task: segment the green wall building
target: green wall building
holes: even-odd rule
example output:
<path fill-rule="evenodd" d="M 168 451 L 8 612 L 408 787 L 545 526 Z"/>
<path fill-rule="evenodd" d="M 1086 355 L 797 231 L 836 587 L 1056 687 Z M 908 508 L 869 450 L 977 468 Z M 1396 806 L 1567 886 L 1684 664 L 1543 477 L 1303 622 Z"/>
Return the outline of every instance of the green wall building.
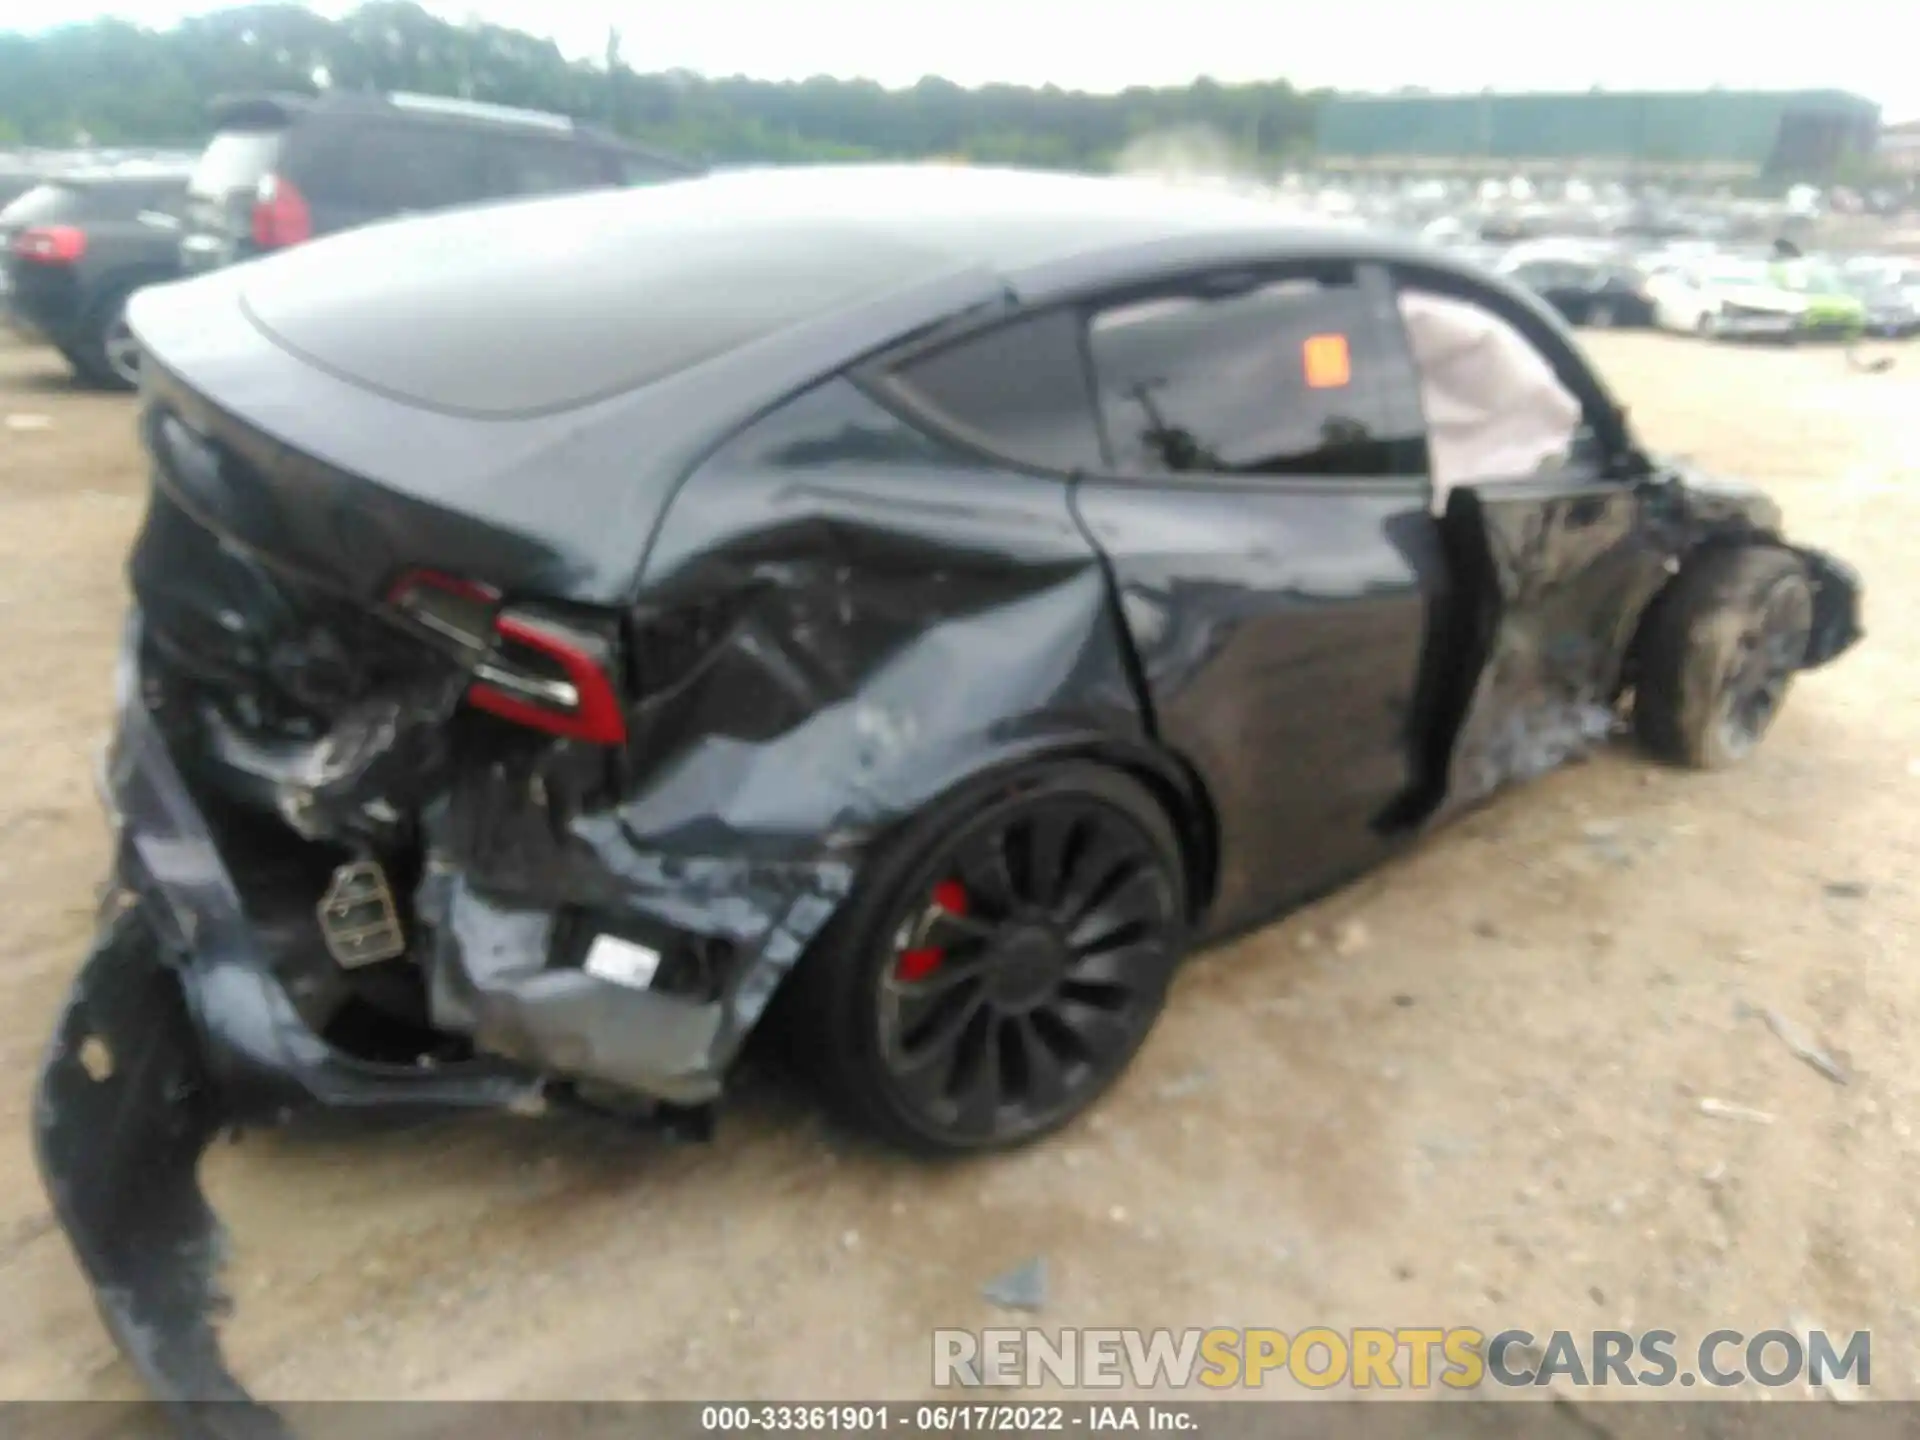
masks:
<path fill-rule="evenodd" d="M 1749 92 L 1726 90 L 1687 92 L 1595 92 L 1533 93 L 1334 95 L 1322 102 L 1317 125 L 1318 149 L 1327 163 L 1359 166 L 1432 166 L 1449 161 L 1474 166 L 1582 165 L 1631 171 L 1820 178 L 1832 175 L 1847 158 L 1872 155 L 1881 125 L 1878 105 L 1842 91 Z"/>

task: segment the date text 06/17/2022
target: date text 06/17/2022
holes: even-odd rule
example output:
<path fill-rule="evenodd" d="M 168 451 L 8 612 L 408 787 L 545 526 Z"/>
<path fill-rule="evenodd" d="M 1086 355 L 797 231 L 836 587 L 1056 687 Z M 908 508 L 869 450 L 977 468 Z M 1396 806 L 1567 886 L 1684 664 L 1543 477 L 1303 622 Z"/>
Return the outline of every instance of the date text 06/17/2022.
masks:
<path fill-rule="evenodd" d="M 1049 1403 L 721 1404 L 700 1407 L 700 1430 L 712 1434 L 789 1433 L 833 1436 L 897 1432 L 932 1434 L 971 1433 L 1023 1435 L 1051 1433 L 1132 1431 L 1195 1434 L 1200 1422 L 1189 1406 L 1159 1402 L 1116 1402 L 1067 1405 Z"/>

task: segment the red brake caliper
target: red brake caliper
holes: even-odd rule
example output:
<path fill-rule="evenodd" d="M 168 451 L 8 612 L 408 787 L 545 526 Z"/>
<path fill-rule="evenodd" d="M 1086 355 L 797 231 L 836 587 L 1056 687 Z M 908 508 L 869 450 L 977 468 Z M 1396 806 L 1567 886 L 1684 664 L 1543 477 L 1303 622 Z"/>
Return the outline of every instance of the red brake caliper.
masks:
<path fill-rule="evenodd" d="M 938 914 L 965 915 L 968 909 L 967 896 L 964 888 L 958 881 L 946 880 L 935 885 L 930 896 L 930 911 L 922 920 L 917 929 L 922 939 L 930 932 Z M 923 946 L 901 951 L 896 959 L 895 976 L 902 983 L 913 983 L 926 979 L 938 969 L 945 957 L 944 949 L 938 947 Z"/>

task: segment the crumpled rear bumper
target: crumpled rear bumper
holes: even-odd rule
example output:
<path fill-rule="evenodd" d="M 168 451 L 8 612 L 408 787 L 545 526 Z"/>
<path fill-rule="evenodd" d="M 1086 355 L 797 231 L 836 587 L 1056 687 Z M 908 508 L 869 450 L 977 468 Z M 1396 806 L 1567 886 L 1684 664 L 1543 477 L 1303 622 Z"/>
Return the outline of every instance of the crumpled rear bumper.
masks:
<path fill-rule="evenodd" d="M 250 1400 L 225 1366 L 214 1325 L 223 1304 L 217 1281 L 223 1235 L 198 1186 L 197 1163 L 223 1124 L 181 983 L 160 961 L 158 943 L 143 915 L 130 908 L 105 922 L 62 1012 L 37 1088 L 33 1116 L 36 1157 L 52 1206 L 94 1291 L 101 1316 L 121 1350 L 184 1432 L 262 1440 L 290 1434 L 276 1413 Z"/>
<path fill-rule="evenodd" d="M 275 1124 L 306 1108 L 494 1108 L 511 1105 L 537 1090 L 537 1080 L 505 1061 L 485 1060 L 434 1068 L 366 1062 L 328 1045 L 302 1018 L 270 964 L 216 840 L 150 715 L 136 697 L 135 639 L 130 635 L 119 673 L 119 718 L 103 778 L 103 798 L 116 834 L 115 886 L 125 904 L 134 905 L 156 943 L 159 959 L 176 977 L 201 1045 L 203 1064 L 226 1124 Z"/>
<path fill-rule="evenodd" d="M 118 725 L 103 789 L 122 831 L 119 879 L 141 897 L 183 977 L 217 1083 L 248 1122 L 270 1121 L 304 1107 L 500 1107 L 531 1099 L 544 1077 L 597 1084 L 683 1111 L 715 1103 L 733 1059 L 779 985 L 851 886 L 853 866 L 847 854 L 752 855 L 750 841 L 689 852 L 657 848 L 633 837 L 620 810 L 584 813 L 561 835 L 525 775 L 482 766 L 426 806 L 426 876 L 412 890 L 410 963 L 425 974 L 431 1027 L 470 1042 L 480 1059 L 428 1067 L 366 1063 L 327 1044 L 303 1019 L 278 975 L 280 964 L 243 904 L 262 900 L 243 848 L 225 857 L 201 806 L 217 799 L 190 786 L 147 706 L 139 698 L 142 616 L 134 611 L 122 655 Z M 636 934 L 663 954 L 717 941 L 728 959 L 698 986 L 618 984 L 585 969 L 575 941 L 591 926 Z M 195 769 L 195 785 L 220 789 Z"/>
<path fill-rule="evenodd" d="M 145 710 L 132 701 L 132 674 L 122 664 L 120 721 L 102 784 L 116 836 L 115 870 L 97 932 L 60 1015 L 36 1088 L 32 1119 L 36 1159 L 53 1209 L 92 1288 L 103 1320 L 126 1357 L 185 1433 L 259 1440 L 291 1434 L 276 1413 L 250 1400 L 222 1360 L 215 1324 L 225 1308 L 218 1284 L 224 1234 L 198 1186 L 199 1158 L 219 1133 L 242 1125 L 276 1123 L 301 1110 L 324 1106 L 500 1106 L 528 1093 L 538 1082 L 500 1063 L 483 1062 L 442 1073 L 364 1064 L 333 1049 L 307 1027 L 263 961 L 233 883 L 210 833 Z"/>
<path fill-rule="evenodd" d="M 45 1189 L 118 1347 L 185 1433 L 252 1440 L 292 1434 L 278 1415 L 248 1398 L 222 1359 L 216 1326 L 225 1309 L 218 1283 L 224 1232 L 200 1190 L 196 1171 L 204 1151 L 222 1132 L 276 1124 L 318 1109 L 429 1113 L 457 1109 L 537 1108 L 547 1082 L 533 1067 L 493 1055 L 429 1066 L 369 1062 L 338 1049 L 310 1028 L 277 977 L 211 829 L 145 706 L 138 701 L 132 636 L 119 673 L 120 717 L 101 783 L 115 837 L 115 866 L 96 934 L 65 1003 L 39 1077 L 33 1109 L 34 1149 Z"/>

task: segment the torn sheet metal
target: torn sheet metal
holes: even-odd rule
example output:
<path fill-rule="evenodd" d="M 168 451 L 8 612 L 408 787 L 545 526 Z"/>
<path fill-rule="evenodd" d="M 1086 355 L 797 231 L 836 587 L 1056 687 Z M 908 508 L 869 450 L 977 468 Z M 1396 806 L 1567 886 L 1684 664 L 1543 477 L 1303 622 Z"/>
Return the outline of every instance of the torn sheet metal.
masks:
<path fill-rule="evenodd" d="M 1098 558 L 1070 515 L 1063 487 L 1003 475 L 911 429 L 846 382 L 833 382 L 742 433 L 690 480 L 699 502 L 675 507 L 654 550 L 635 648 L 644 697 L 629 716 L 636 767 L 611 798 L 582 785 L 567 754 L 534 754 L 464 771 L 426 813 L 427 861 L 417 900 L 434 1026 L 473 1036 L 481 1048 L 568 1076 L 602 1081 L 684 1105 L 708 1101 L 781 983 L 847 897 L 867 848 L 958 781 L 1041 751 L 1144 735 Z M 662 967 L 646 990 L 618 985 L 579 968 L 586 942 L 600 929 L 659 947 Z"/>
<path fill-rule="evenodd" d="M 160 962 L 158 943 L 138 909 L 127 909 L 103 926 L 62 1013 L 36 1090 L 33 1114 L 36 1156 L 48 1195 L 94 1292 L 101 1316 L 130 1363 L 183 1427 L 226 1440 L 280 1440 L 290 1434 L 277 1415 L 250 1400 L 225 1367 L 214 1326 L 227 1305 L 216 1281 L 225 1239 L 198 1186 L 197 1164 L 222 1125 L 184 993 L 176 975 Z"/>
<path fill-rule="evenodd" d="M 448 783 L 447 726 L 465 688 L 465 677 L 455 674 L 371 696 L 350 705 L 319 738 L 269 741 L 248 735 L 210 707 L 199 715 L 204 762 L 221 773 L 225 788 L 251 791 L 303 839 L 347 842 L 374 848 L 388 848 L 408 836 L 414 810 Z"/>
<path fill-rule="evenodd" d="M 1663 459 L 1657 462 L 1657 482 L 1647 488 L 1647 521 L 1655 539 L 1679 557 L 1695 547 L 1714 543 L 1760 540 L 1784 546 L 1800 557 L 1807 569 L 1814 593 L 1814 621 L 1803 668 L 1812 669 L 1826 664 L 1865 637 L 1861 612 L 1862 578 L 1853 567 L 1823 551 L 1789 543 L 1783 538 L 1783 516 L 1777 501 L 1750 482 L 1707 474 L 1683 460 Z"/>
<path fill-rule="evenodd" d="M 241 899 L 229 862 L 144 703 L 137 675 L 141 631 L 137 617 L 130 625 L 122 667 L 120 719 L 109 761 L 108 782 L 120 838 L 118 883 L 135 896 L 165 955 L 181 976 L 226 1122 L 269 1123 L 312 1105 L 356 1107 L 384 1104 L 495 1106 L 508 1104 L 526 1090 L 530 1082 L 499 1065 L 476 1064 L 435 1068 L 371 1062 L 341 1053 L 318 1036 L 298 1009 L 273 949 L 276 932 L 257 926 Z"/>
<path fill-rule="evenodd" d="M 1796 545 L 1793 549 L 1807 567 L 1814 589 L 1814 615 L 1803 669 L 1814 669 L 1828 664 L 1865 637 L 1861 609 L 1862 580 L 1858 572 L 1826 552 Z"/>
<path fill-rule="evenodd" d="M 1462 626 L 1462 645 L 1482 647 L 1477 670 L 1470 653 L 1457 658 L 1458 673 L 1472 676 L 1470 696 L 1454 700 L 1459 727 L 1436 820 L 1473 804 L 1510 782 L 1533 778 L 1589 753 L 1618 729 L 1617 701 L 1630 676 L 1633 645 L 1647 607 L 1700 546 L 1758 540 L 1782 545 L 1780 509 L 1762 490 L 1664 462 L 1638 486 L 1605 479 L 1577 488 L 1548 473 L 1528 482 L 1463 487 L 1452 496 L 1444 523 L 1468 602 L 1479 608 Z M 1860 639 L 1859 577 L 1851 568 L 1819 551 L 1788 546 L 1805 561 L 1815 593 L 1815 625 L 1803 669 L 1826 663 Z"/>
<path fill-rule="evenodd" d="M 267 937 L 251 926 L 225 860 L 145 707 L 138 671 L 141 630 L 131 623 L 119 673 L 120 720 L 105 776 L 118 851 L 107 913 L 59 1020 L 36 1090 L 33 1119 L 36 1159 L 57 1216 L 94 1290 L 104 1320 L 129 1360 L 186 1432 L 240 1440 L 277 1440 L 288 1433 L 277 1415 L 249 1400 L 221 1359 L 215 1326 L 226 1310 L 217 1277 L 225 1239 L 198 1186 L 197 1167 L 205 1148 L 226 1128 L 279 1122 L 307 1107 L 508 1108 L 538 1089 L 538 1081 L 499 1062 L 479 1061 L 437 1069 L 372 1063 L 336 1050 L 309 1028 L 275 969 Z"/>
<path fill-rule="evenodd" d="M 1465 488 L 1454 493 L 1444 523 L 1461 572 L 1463 595 L 1471 613 L 1462 615 L 1459 675 L 1471 688 L 1453 703 L 1458 719 L 1439 817 L 1474 804 L 1509 783 L 1534 778 L 1590 752 L 1613 731 L 1620 676 L 1643 608 L 1668 578 L 1669 551 L 1651 538 L 1641 522 L 1639 497 L 1631 487 L 1603 480 L 1576 489 L 1557 476 L 1529 482 Z"/>

